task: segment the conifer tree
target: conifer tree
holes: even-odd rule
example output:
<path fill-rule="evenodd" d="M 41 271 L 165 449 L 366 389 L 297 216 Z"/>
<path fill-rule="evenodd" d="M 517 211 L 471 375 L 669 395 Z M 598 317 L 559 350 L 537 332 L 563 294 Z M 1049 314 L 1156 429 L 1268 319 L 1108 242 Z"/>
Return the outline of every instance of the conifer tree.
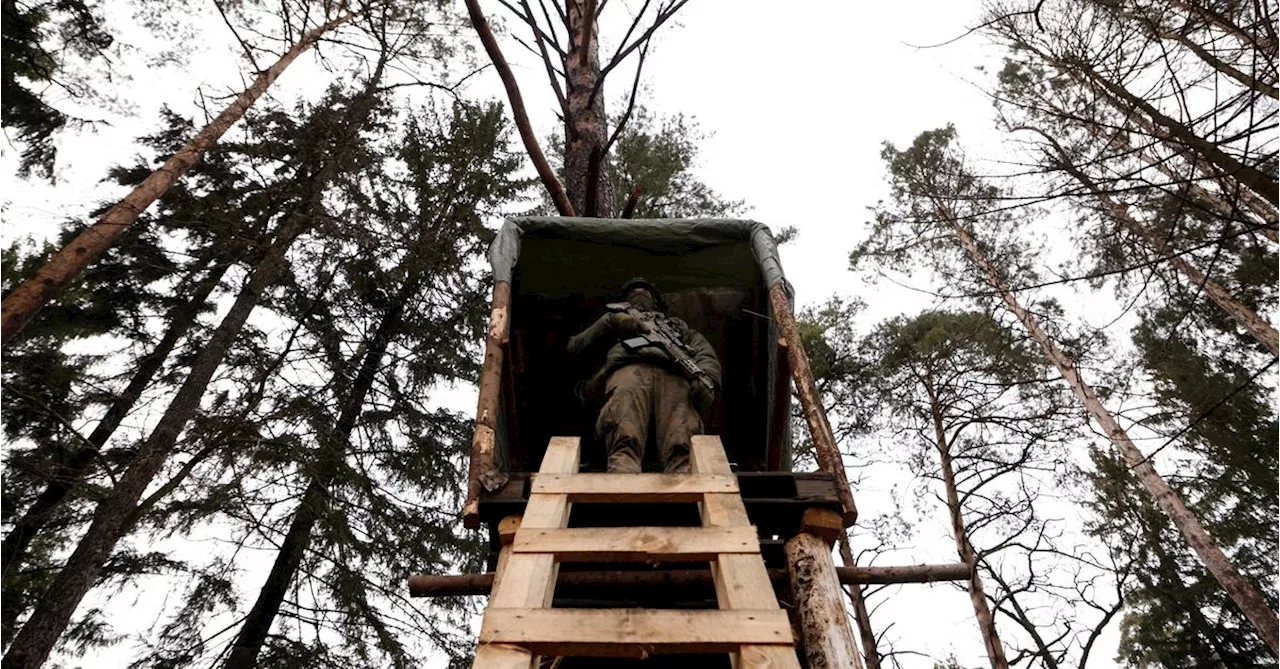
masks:
<path fill-rule="evenodd" d="M 137 220 L 138 216 L 148 208 L 203 156 L 205 152 L 223 136 L 267 90 L 290 64 L 328 33 L 356 18 L 356 12 L 340 11 L 333 15 L 323 17 L 319 24 L 307 30 L 269 67 L 257 73 L 253 83 L 232 101 L 230 105 L 173 154 L 120 202 L 106 211 L 96 222 L 77 235 L 30 277 L 5 295 L 0 311 L 0 345 L 7 345 L 37 312 L 56 296 Z"/>
<path fill-rule="evenodd" d="M 873 256 L 884 262 L 907 262 L 927 257 L 945 273 L 968 277 L 971 282 L 984 285 L 1024 327 L 1075 393 L 1093 420 L 1099 425 L 1131 469 L 1132 474 L 1175 525 L 1190 546 L 1270 647 L 1277 644 L 1277 618 L 1267 601 L 1238 569 L 1183 501 L 1135 445 L 1082 374 L 1077 359 L 1060 344 L 1030 308 L 1013 292 L 1014 283 L 1026 280 L 1027 254 L 1010 232 L 1010 223 L 1017 223 L 1012 210 L 997 207 L 1003 195 L 972 172 L 955 148 L 953 127 L 921 134 L 906 151 L 887 146 L 882 154 L 890 168 L 894 202 L 877 210 L 871 238 L 855 251 L 854 261 Z M 975 231 L 980 225 L 986 230 L 980 239 Z"/>
<path fill-rule="evenodd" d="M 190 371 L 164 413 L 108 495 L 98 503 L 93 520 L 74 551 L 9 648 L 4 659 L 4 667 L 37 667 L 45 660 L 82 597 L 90 589 L 119 539 L 128 532 L 142 494 L 170 456 L 180 435 L 198 407 L 206 387 L 258 302 L 283 273 L 289 248 L 297 238 L 325 220 L 325 196 L 332 181 L 348 169 L 352 161 L 361 160 L 359 134 L 378 106 L 377 86 L 382 74 L 380 66 L 359 93 L 339 104 L 336 94 L 323 102 L 292 139 L 301 144 L 298 154 L 305 162 L 296 166 L 295 182 L 301 187 L 292 202 L 285 204 L 269 245 L 261 250 L 260 258 L 236 297 L 234 303 L 191 366 Z"/>
<path fill-rule="evenodd" d="M 354 450 L 358 427 L 368 441 L 397 424 L 427 429 L 407 448 L 387 455 L 411 461 L 427 455 L 445 470 L 419 471 L 406 481 L 410 489 L 435 494 L 458 489 L 463 419 L 423 413 L 405 405 L 407 388 L 393 391 L 404 418 L 391 411 L 370 415 L 375 393 L 392 391 L 374 385 L 405 375 L 420 393 L 439 381 L 469 378 L 476 368 L 464 343 L 476 339 L 484 315 L 482 286 L 470 266 L 490 235 L 482 225 L 482 215 L 510 202 L 523 184 L 512 177 L 518 162 L 506 149 L 500 107 L 478 108 L 457 104 L 445 129 L 424 115 L 412 119 L 400 153 L 408 171 L 400 180 L 374 180 L 384 194 L 368 211 L 359 236 L 350 238 L 334 288 L 328 322 L 314 335 L 323 339 L 331 326 L 348 332 L 368 322 L 354 356 L 326 356 L 336 376 L 327 385 L 333 395 L 332 407 L 315 406 L 310 421 L 319 425 L 305 471 L 306 482 L 271 571 L 222 666 L 253 667 L 292 582 L 303 578 L 304 557 L 314 542 L 363 561 L 403 563 L 406 556 L 454 554 L 466 543 L 449 535 L 449 523 L 408 513 L 378 489 L 402 486 L 400 466 L 388 471 L 363 473 Z M 356 607 L 374 585 L 390 591 L 396 583 L 366 584 L 349 565 L 335 565 L 346 588 L 329 587 L 334 606 L 356 618 L 382 620 Z M 376 647 L 398 664 L 413 664 L 415 659 L 389 629 L 383 629 Z M 402 542 L 389 539 L 399 531 L 419 536 L 427 529 L 437 534 L 428 544 L 406 552 Z M 364 520 L 364 533 L 352 532 L 356 498 L 385 513 Z M 388 269 L 381 264 L 392 251 L 385 239 L 404 240 L 394 251 L 400 259 Z M 387 368 L 389 355 L 399 347 L 404 369 Z M 355 648 L 365 641 L 350 639 Z M 359 539 L 361 533 L 378 540 Z"/>
<path fill-rule="evenodd" d="M 36 87 L 45 86 L 61 91 L 82 94 L 82 90 L 67 84 L 66 60 L 73 55 L 95 60 L 114 43 L 114 38 L 105 28 L 97 6 L 83 0 L 23 2 L 4 0 L 0 5 L 3 47 L 0 57 L 0 115 L 4 127 L 16 129 L 16 138 L 23 144 L 19 172 L 24 175 L 36 173 L 51 177 L 56 154 L 55 135 L 71 121 L 68 115 L 52 106 Z"/>
<path fill-rule="evenodd" d="M 862 346 L 874 359 L 872 389 L 883 408 L 886 423 L 910 429 L 936 456 L 936 468 L 924 453 L 912 453 L 910 465 L 926 477 L 940 481 L 957 554 L 973 572 L 967 588 L 992 669 L 1009 665 L 981 577 L 980 564 L 1042 530 L 1045 523 L 1035 511 L 1040 486 L 1051 482 L 1063 459 L 1061 437 L 1069 423 L 1064 398 L 1045 379 L 1044 363 L 1027 344 L 983 312 L 930 311 L 911 318 L 900 317 L 881 324 Z"/>

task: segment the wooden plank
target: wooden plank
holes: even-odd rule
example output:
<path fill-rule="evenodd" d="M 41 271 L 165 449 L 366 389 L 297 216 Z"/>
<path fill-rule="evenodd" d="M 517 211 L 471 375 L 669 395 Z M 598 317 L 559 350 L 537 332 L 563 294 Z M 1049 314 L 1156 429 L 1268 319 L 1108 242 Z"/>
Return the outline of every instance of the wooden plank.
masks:
<path fill-rule="evenodd" d="M 558 569 L 554 556 L 548 555 L 516 554 L 511 547 L 505 546 L 499 557 L 500 566 L 485 614 L 486 622 L 492 611 L 504 607 L 520 609 L 551 606 Z M 568 524 L 570 504 L 566 495 L 531 495 L 515 535 L 516 541 L 525 527 L 542 528 L 562 528 Z M 472 669 L 528 669 L 534 666 L 535 657 L 532 652 L 500 643 L 487 643 L 481 639 Z M 541 471 L 548 473 L 575 473 L 579 466 L 579 440 L 575 438 L 552 438 L 543 459 Z M 509 538 L 512 523 L 508 521 L 503 542 Z"/>
<path fill-rule="evenodd" d="M 719 554 L 712 564 L 712 577 L 715 585 L 720 610 L 780 610 L 769 576 L 760 555 Z M 750 524 L 744 504 L 739 494 L 707 494 L 700 505 L 704 527 L 739 527 Z M 734 669 L 760 669 L 776 667 L 799 668 L 798 660 L 793 647 L 744 645 L 731 654 Z M 691 446 L 691 467 L 697 475 L 725 475 L 731 472 L 722 444 L 717 436 L 701 435 L 693 438 Z"/>
<path fill-rule="evenodd" d="M 540 474 L 533 478 L 532 493 L 568 494 L 570 502 L 614 502 L 625 503 L 698 502 L 705 493 L 739 493 L 736 476 L 706 476 L 682 474 L 610 474 L 606 473 Z"/>
<path fill-rule="evenodd" d="M 553 554 L 562 562 L 645 562 L 654 561 L 677 562 L 713 560 L 718 554 L 744 553 L 758 556 L 759 546 L 755 528 L 749 526 L 718 528 L 694 527 L 655 527 L 540 529 L 521 528 L 513 545 L 514 554 Z"/>
<path fill-rule="evenodd" d="M 533 663 L 535 659 L 531 652 L 520 647 L 503 644 L 482 644 L 477 649 L 473 663 L 473 669 L 537 669 Z M 498 592 L 504 588 L 504 578 L 509 572 L 509 564 L 512 552 L 511 546 L 504 535 L 504 544 L 500 552 L 494 577 L 492 592 Z M 512 516 L 513 521 L 503 519 L 503 523 L 509 530 L 512 523 L 518 527 L 519 516 Z"/>
<path fill-rule="evenodd" d="M 773 645 L 790 650 L 792 632 L 785 613 L 780 610 L 742 611 L 643 609 L 490 609 L 486 614 L 480 634 L 480 644 L 513 644 L 547 655 L 580 656 L 640 657 L 652 654 L 679 653 L 719 653 L 736 651 L 742 644 Z"/>
<path fill-rule="evenodd" d="M 713 435 L 694 435 L 691 440 L 691 465 L 694 473 L 705 475 L 733 475 L 719 436 Z"/>

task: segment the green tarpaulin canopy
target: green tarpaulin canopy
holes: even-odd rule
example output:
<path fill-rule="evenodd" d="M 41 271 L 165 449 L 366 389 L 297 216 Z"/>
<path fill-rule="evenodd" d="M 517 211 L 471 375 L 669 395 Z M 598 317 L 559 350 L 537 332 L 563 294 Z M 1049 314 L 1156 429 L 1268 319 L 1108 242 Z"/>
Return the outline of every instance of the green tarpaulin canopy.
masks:
<path fill-rule="evenodd" d="M 710 339 L 725 368 L 724 387 L 715 407 L 706 416 L 706 432 L 722 435 L 731 459 L 743 470 L 790 469 L 790 450 L 786 430 L 789 420 L 787 378 L 778 383 L 778 333 L 770 318 L 768 287 L 785 282 L 773 236 L 767 227 L 754 221 L 723 219 L 609 219 L 546 217 L 509 218 L 498 233 L 489 253 L 495 280 L 512 283 L 509 354 L 504 361 L 503 389 L 496 448 L 504 468 L 515 471 L 535 471 L 550 436 L 582 435 L 585 470 L 604 459 L 600 449 L 592 446 L 595 407 L 581 399 L 577 383 L 590 374 L 594 361 L 571 360 L 563 348 L 568 338 L 595 320 L 606 303 L 619 300 L 619 287 L 630 277 L 643 276 L 654 282 L 664 294 L 670 314 L 681 318 Z"/>

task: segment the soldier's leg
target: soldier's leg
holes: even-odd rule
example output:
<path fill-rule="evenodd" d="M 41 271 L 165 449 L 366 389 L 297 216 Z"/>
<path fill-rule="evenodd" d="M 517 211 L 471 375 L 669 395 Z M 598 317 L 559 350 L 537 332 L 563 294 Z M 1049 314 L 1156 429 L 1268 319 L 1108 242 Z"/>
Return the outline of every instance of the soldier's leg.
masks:
<path fill-rule="evenodd" d="M 702 433 L 703 428 L 700 416 L 693 406 L 690 389 L 690 381 L 682 375 L 659 369 L 655 381 L 654 412 L 657 445 L 667 473 L 686 473 L 690 471 L 689 458 L 691 439 L 693 435 Z"/>
<path fill-rule="evenodd" d="M 605 400 L 597 421 L 596 430 L 597 440 L 607 449 L 607 472 L 638 473 L 642 471 L 643 454 L 648 435 L 651 400 L 650 380 L 645 367 L 640 365 L 629 365 L 612 373 L 606 383 Z"/>

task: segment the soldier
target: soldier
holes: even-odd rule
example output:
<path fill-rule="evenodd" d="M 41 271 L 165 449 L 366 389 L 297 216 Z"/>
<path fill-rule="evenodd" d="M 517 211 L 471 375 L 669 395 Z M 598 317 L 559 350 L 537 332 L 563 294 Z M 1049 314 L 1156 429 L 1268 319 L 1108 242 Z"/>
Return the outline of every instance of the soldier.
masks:
<path fill-rule="evenodd" d="M 608 312 L 587 329 L 571 338 L 567 349 L 572 356 L 580 355 L 602 342 L 610 344 L 604 363 L 587 383 L 587 395 L 604 399 L 596 426 L 596 439 L 606 446 L 608 472 L 639 473 L 651 428 L 666 473 L 688 473 L 691 436 L 702 432 L 700 412 L 710 406 L 720 385 L 721 366 L 708 340 L 678 318 L 666 316 L 660 292 L 648 281 L 637 276 L 623 286 L 624 303 L 608 304 Z"/>

